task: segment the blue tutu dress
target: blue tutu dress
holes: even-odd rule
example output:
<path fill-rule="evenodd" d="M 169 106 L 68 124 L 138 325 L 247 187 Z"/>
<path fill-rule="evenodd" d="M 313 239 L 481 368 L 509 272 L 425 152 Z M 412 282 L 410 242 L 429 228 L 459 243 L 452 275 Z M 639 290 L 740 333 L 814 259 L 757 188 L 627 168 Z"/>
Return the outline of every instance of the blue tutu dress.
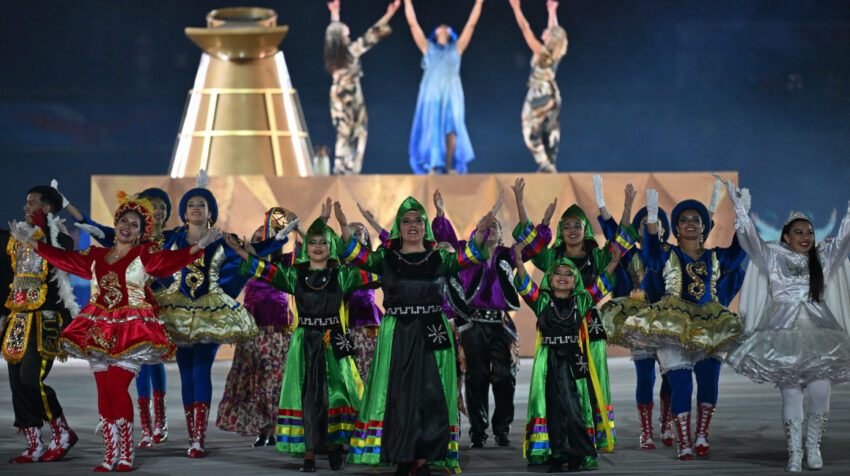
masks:
<path fill-rule="evenodd" d="M 426 174 L 435 168 L 441 172 L 446 173 L 446 135 L 454 131 L 456 138 L 456 144 L 452 162 L 452 166 L 459 174 L 467 173 L 467 163 L 474 159 L 474 153 L 465 124 L 465 114 L 464 97 L 460 76 L 461 57 L 453 40 L 445 46 L 429 40 L 428 50 L 421 63 L 424 73 L 419 90 L 409 145 L 410 165 L 415 174 Z"/>

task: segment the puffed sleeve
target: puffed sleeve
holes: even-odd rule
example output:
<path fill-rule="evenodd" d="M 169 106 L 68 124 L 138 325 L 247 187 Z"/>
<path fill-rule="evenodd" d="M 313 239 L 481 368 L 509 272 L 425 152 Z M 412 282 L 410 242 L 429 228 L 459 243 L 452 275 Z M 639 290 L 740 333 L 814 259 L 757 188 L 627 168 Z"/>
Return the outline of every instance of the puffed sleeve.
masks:
<path fill-rule="evenodd" d="M 355 267 L 343 266 L 338 269 L 338 280 L 343 294 L 349 294 L 359 289 L 367 288 L 376 283 L 380 280 L 380 276 L 374 273 L 359 269 Z"/>
<path fill-rule="evenodd" d="M 375 273 L 380 273 L 382 270 L 382 264 L 383 252 L 387 249 L 382 247 L 373 252 L 359 242 L 353 234 L 352 234 L 346 242 L 338 248 L 338 257 L 344 262 L 353 266 Z"/>
<path fill-rule="evenodd" d="M 834 239 L 825 245 L 823 245 L 823 249 L 820 254 L 823 267 L 830 275 L 835 271 L 840 268 L 843 261 L 846 261 L 850 252 L 850 203 L 848 203 L 848 209 L 840 224 L 839 229 Z"/>
<path fill-rule="evenodd" d="M 432 221 L 432 230 L 436 240 L 441 242 L 444 241 L 450 243 L 455 249 L 459 248 L 461 244 L 451 223 L 445 216 L 441 217 L 437 216 Z"/>
<path fill-rule="evenodd" d="M 489 249 L 485 246 L 478 247 L 475 243 L 473 239 L 465 243 L 463 247 L 451 253 L 445 249 L 440 250 L 443 265 L 450 275 L 458 272 L 465 268 L 481 263 L 489 259 Z"/>
<path fill-rule="evenodd" d="M 92 264 L 95 258 L 104 252 L 104 248 L 89 247 L 83 250 L 72 251 L 68 250 L 64 250 L 43 242 L 39 242 L 36 252 L 56 268 L 81 277 L 85 279 L 92 279 Z"/>
<path fill-rule="evenodd" d="M 533 281 L 527 272 L 524 278 L 520 279 L 519 274 L 514 274 L 514 284 L 518 293 L 532 310 L 537 317 L 549 302 L 549 296 L 546 292 L 541 292 L 538 286 Z"/>
<path fill-rule="evenodd" d="M 163 250 L 158 244 L 152 243 L 142 245 L 143 249 L 140 255 L 141 260 L 146 272 L 154 277 L 163 278 L 168 277 L 190 264 L 199 257 L 203 255 L 204 250 L 200 250 L 194 254 L 190 253 L 191 247 L 186 247 L 175 250 Z"/>

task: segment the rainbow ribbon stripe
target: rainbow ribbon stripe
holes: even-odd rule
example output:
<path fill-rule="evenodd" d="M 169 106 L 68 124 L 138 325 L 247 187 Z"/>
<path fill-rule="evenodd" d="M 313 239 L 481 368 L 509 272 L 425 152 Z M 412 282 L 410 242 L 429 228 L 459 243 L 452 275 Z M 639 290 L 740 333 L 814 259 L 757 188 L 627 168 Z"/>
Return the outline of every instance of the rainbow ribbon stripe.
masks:
<path fill-rule="evenodd" d="M 523 251 L 524 257 L 529 259 L 534 256 L 535 256 L 545 247 L 546 243 L 540 236 L 537 230 L 538 229 L 529 223 L 516 240 L 524 244 Z"/>
<path fill-rule="evenodd" d="M 366 424 L 360 421 L 356 421 L 350 443 L 349 453 L 363 458 L 363 463 L 376 463 L 380 461 L 382 430 L 382 421 L 373 421 Z"/>
<path fill-rule="evenodd" d="M 596 282 L 591 286 L 586 286 L 586 290 L 590 293 L 594 300 L 594 302 L 597 302 L 604 298 L 611 290 L 612 287 L 606 276 L 604 274 L 600 274 L 597 278 Z"/>
<path fill-rule="evenodd" d="M 594 420 L 596 424 L 596 429 L 597 433 L 601 433 L 600 438 L 605 437 L 605 424 L 601 414 L 599 414 L 597 409 L 594 416 Z M 614 429 L 614 420 L 613 405 L 606 405 L 605 408 L 606 408 L 607 418 L 610 423 L 611 430 L 612 436 L 616 436 Z"/>
<path fill-rule="evenodd" d="M 360 269 L 361 284 L 368 284 L 376 282 L 380 280 L 381 276 L 375 273 L 371 273 Z"/>
<path fill-rule="evenodd" d="M 254 257 L 250 263 L 249 273 L 253 279 L 267 283 L 271 283 L 278 270 L 277 266 L 263 260 Z"/>
<path fill-rule="evenodd" d="M 351 407 L 338 407 L 329 409 L 328 416 L 328 430 L 327 439 L 329 442 L 343 440 L 346 444 L 351 437 L 354 430 L 357 413 L 355 409 Z"/>
<path fill-rule="evenodd" d="M 277 432 L 276 442 L 286 444 L 292 445 L 305 444 L 303 417 L 302 411 L 298 410 L 283 409 L 279 409 L 278 413 Z"/>
<path fill-rule="evenodd" d="M 481 263 L 483 260 L 483 258 L 478 250 L 471 241 L 468 241 L 464 247 L 462 251 L 458 252 L 458 261 L 462 266 L 467 267 L 472 265 Z"/>
<path fill-rule="evenodd" d="M 456 467 L 459 456 L 459 445 L 458 441 L 459 437 L 459 427 L 457 426 L 450 425 L 449 430 L 450 434 L 446 456 L 447 463 L 446 466 L 452 467 Z"/>
<path fill-rule="evenodd" d="M 619 227 L 615 238 L 611 240 L 609 248 L 612 254 L 617 253 L 621 256 L 623 256 L 635 246 L 635 241 L 623 227 Z"/>
<path fill-rule="evenodd" d="M 349 243 L 342 254 L 343 259 L 346 263 L 350 263 L 356 266 L 360 266 L 365 265 L 368 259 L 369 251 L 366 247 L 362 246 L 358 240 L 352 236 L 349 241 Z"/>
<path fill-rule="evenodd" d="M 537 300 L 539 290 L 537 285 L 531 280 L 530 275 L 526 274 L 521 286 L 517 290 L 518 294 L 523 297 L 523 299 L 529 302 L 533 302 Z"/>

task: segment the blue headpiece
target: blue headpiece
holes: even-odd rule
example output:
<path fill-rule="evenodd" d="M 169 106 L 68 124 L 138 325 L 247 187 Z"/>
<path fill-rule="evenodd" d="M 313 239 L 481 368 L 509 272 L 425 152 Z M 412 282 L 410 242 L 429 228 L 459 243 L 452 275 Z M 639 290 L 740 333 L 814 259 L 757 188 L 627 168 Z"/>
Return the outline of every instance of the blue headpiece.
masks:
<path fill-rule="evenodd" d="M 697 200 L 689 199 L 681 202 L 675 206 L 672 212 L 673 233 L 676 238 L 679 239 L 677 227 L 680 214 L 684 211 L 690 209 L 696 210 L 700 216 L 704 227 L 702 235 L 705 241 L 714 225 L 706 206 Z"/>
<path fill-rule="evenodd" d="M 456 42 L 458 36 L 454 30 L 449 26 L 447 26 L 448 28 L 451 40 L 451 43 Z M 436 35 L 436 32 L 439 27 L 438 25 L 438 27 L 434 29 L 429 37 L 429 41 L 432 43 L 436 43 L 435 39 Z"/>
<path fill-rule="evenodd" d="M 179 211 L 181 220 L 185 223 L 187 222 L 186 217 L 186 210 L 189 198 L 196 196 L 200 196 L 206 200 L 210 211 L 210 220 L 213 225 L 216 223 L 218 215 L 217 201 L 211 192 L 204 188 L 193 188 L 184 194 L 179 203 Z"/>
<path fill-rule="evenodd" d="M 164 221 L 166 222 L 170 219 L 172 211 L 172 203 L 168 194 L 162 189 L 153 187 L 144 190 L 138 194 L 138 198 L 149 198 L 147 199 L 156 198 L 161 199 L 165 203 L 166 209 L 166 216 Z"/>
<path fill-rule="evenodd" d="M 658 212 L 658 217 L 664 229 L 664 232 L 662 237 L 662 241 L 668 241 L 671 231 L 668 216 L 663 209 L 659 207 Z M 646 217 L 647 213 L 646 207 L 642 207 L 635 215 L 633 219 L 632 225 L 635 230 L 639 232 L 640 224 L 642 220 Z"/>

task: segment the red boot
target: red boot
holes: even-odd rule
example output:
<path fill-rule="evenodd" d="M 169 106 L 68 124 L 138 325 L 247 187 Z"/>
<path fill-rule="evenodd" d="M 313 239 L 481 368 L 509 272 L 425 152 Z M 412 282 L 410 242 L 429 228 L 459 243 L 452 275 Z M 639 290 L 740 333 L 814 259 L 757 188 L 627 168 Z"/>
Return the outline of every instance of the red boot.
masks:
<path fill-rule="evenodd" d="M 675 416 L 674 420 L 679 440 L 678 455 L 679 460 L 690 460 L 694 459 L 692 444 L 690 434 L 690 412 L 685 412 Z"/>
<path fill-rule="evenodd" d="M 206 429 L 207 427 L 210 403 L 206 402 L 196 402 L 194 409 L 194 426 L 195 432 L 193 441 L 187 455 L 191 458 L 200 458 L 205 456 L 204 442 Z"/>
<path fill-rule="evenodd" d="M 118 453 L 119 459 L 117 464 L 114 468 L 114 471 L 121 472 L 133 471 L 134 456 L 133 433 L 133 423 L 121 418 L 116 422 L 118 441 Z"/>
<path fill-rule="evenodd" d="M 40 461 L 45 452 L 45 448 L 42 441 L 41 434 L 41 429 L 37 427 L 27 427 L 22 429 L 25 434 L 27 442 L 27 447 L 21 455 L 9 460 L 9 463 L 32 463 Z"/>
<path fill-rule="evenodd" d="M 655 449 L 655 445 L 653 440 L 652 425 L 652 412 L 654 404 L 651 402 L 647 404 L 637 404 L 641 426 L 640 443 L 641 449 Z"/>
<path fill-rule="evenodd" d="M 104 461 L 98 466 L 93 469 L 94 472 L 111 472 L 118 462 L 119 455 L 118 448 L 118 434 L 117 427 L 115 422 L 104 418 L 101 423 L 104 443 Z"/>
<path fill-rule="evenodd" d="M 139 418 L 139 422 L 140 424 L 142 437 L 138 445 L 141 448 L 149 448 L 153 446 L 151 421 L 150 406 L 150 399 L 145 397 L 138 398 Z"/>
<path fill-rule="evenodd" d="M 669 396 L 661 396 L 661 413 L 660 417 L 661 429 L 661 439 L 663 444 L 668 447 L 673 445 L 674 441 L 673 420 L 671 412 L 670 414 L 671 401 L 671 397 Z"/>
<path fill-rule="evenodd" d="M 56 461 L 65 456 L 71 446 L 75 445 L 78 440 L 77 436 L 73 430 L 71 430 L 63 416 L 59 416 L 49 422 L 53 432 L 53 435 L 49 446 L 46 452 L 42 458 L 44 462 Z"/>
<path fill-rule="evenodd" d="M 168 434 L 168 425 L 166 411 L 165 392 L 155 392 L 153 394 L 154 425 L 153 430 L 153 441 L 156 445 L 167 440 Z"/>
<path fill-rule="evenodd" d="M 184 413 L 186 420 L 188 433 L 189 435 L 189 439 L 190 445 L 194 439 L 194 404 L 191 404 L 187 406 L 184 405 Z"/>
<path fill-rule="evenodd" d="M 709 452 L 708 431 L 709 426 L 715 407 L 716 406 L 698 402 L 698 410 L 695 437 L 695 449 L 697 456 L 703 457 L 707 456 Z"/>

